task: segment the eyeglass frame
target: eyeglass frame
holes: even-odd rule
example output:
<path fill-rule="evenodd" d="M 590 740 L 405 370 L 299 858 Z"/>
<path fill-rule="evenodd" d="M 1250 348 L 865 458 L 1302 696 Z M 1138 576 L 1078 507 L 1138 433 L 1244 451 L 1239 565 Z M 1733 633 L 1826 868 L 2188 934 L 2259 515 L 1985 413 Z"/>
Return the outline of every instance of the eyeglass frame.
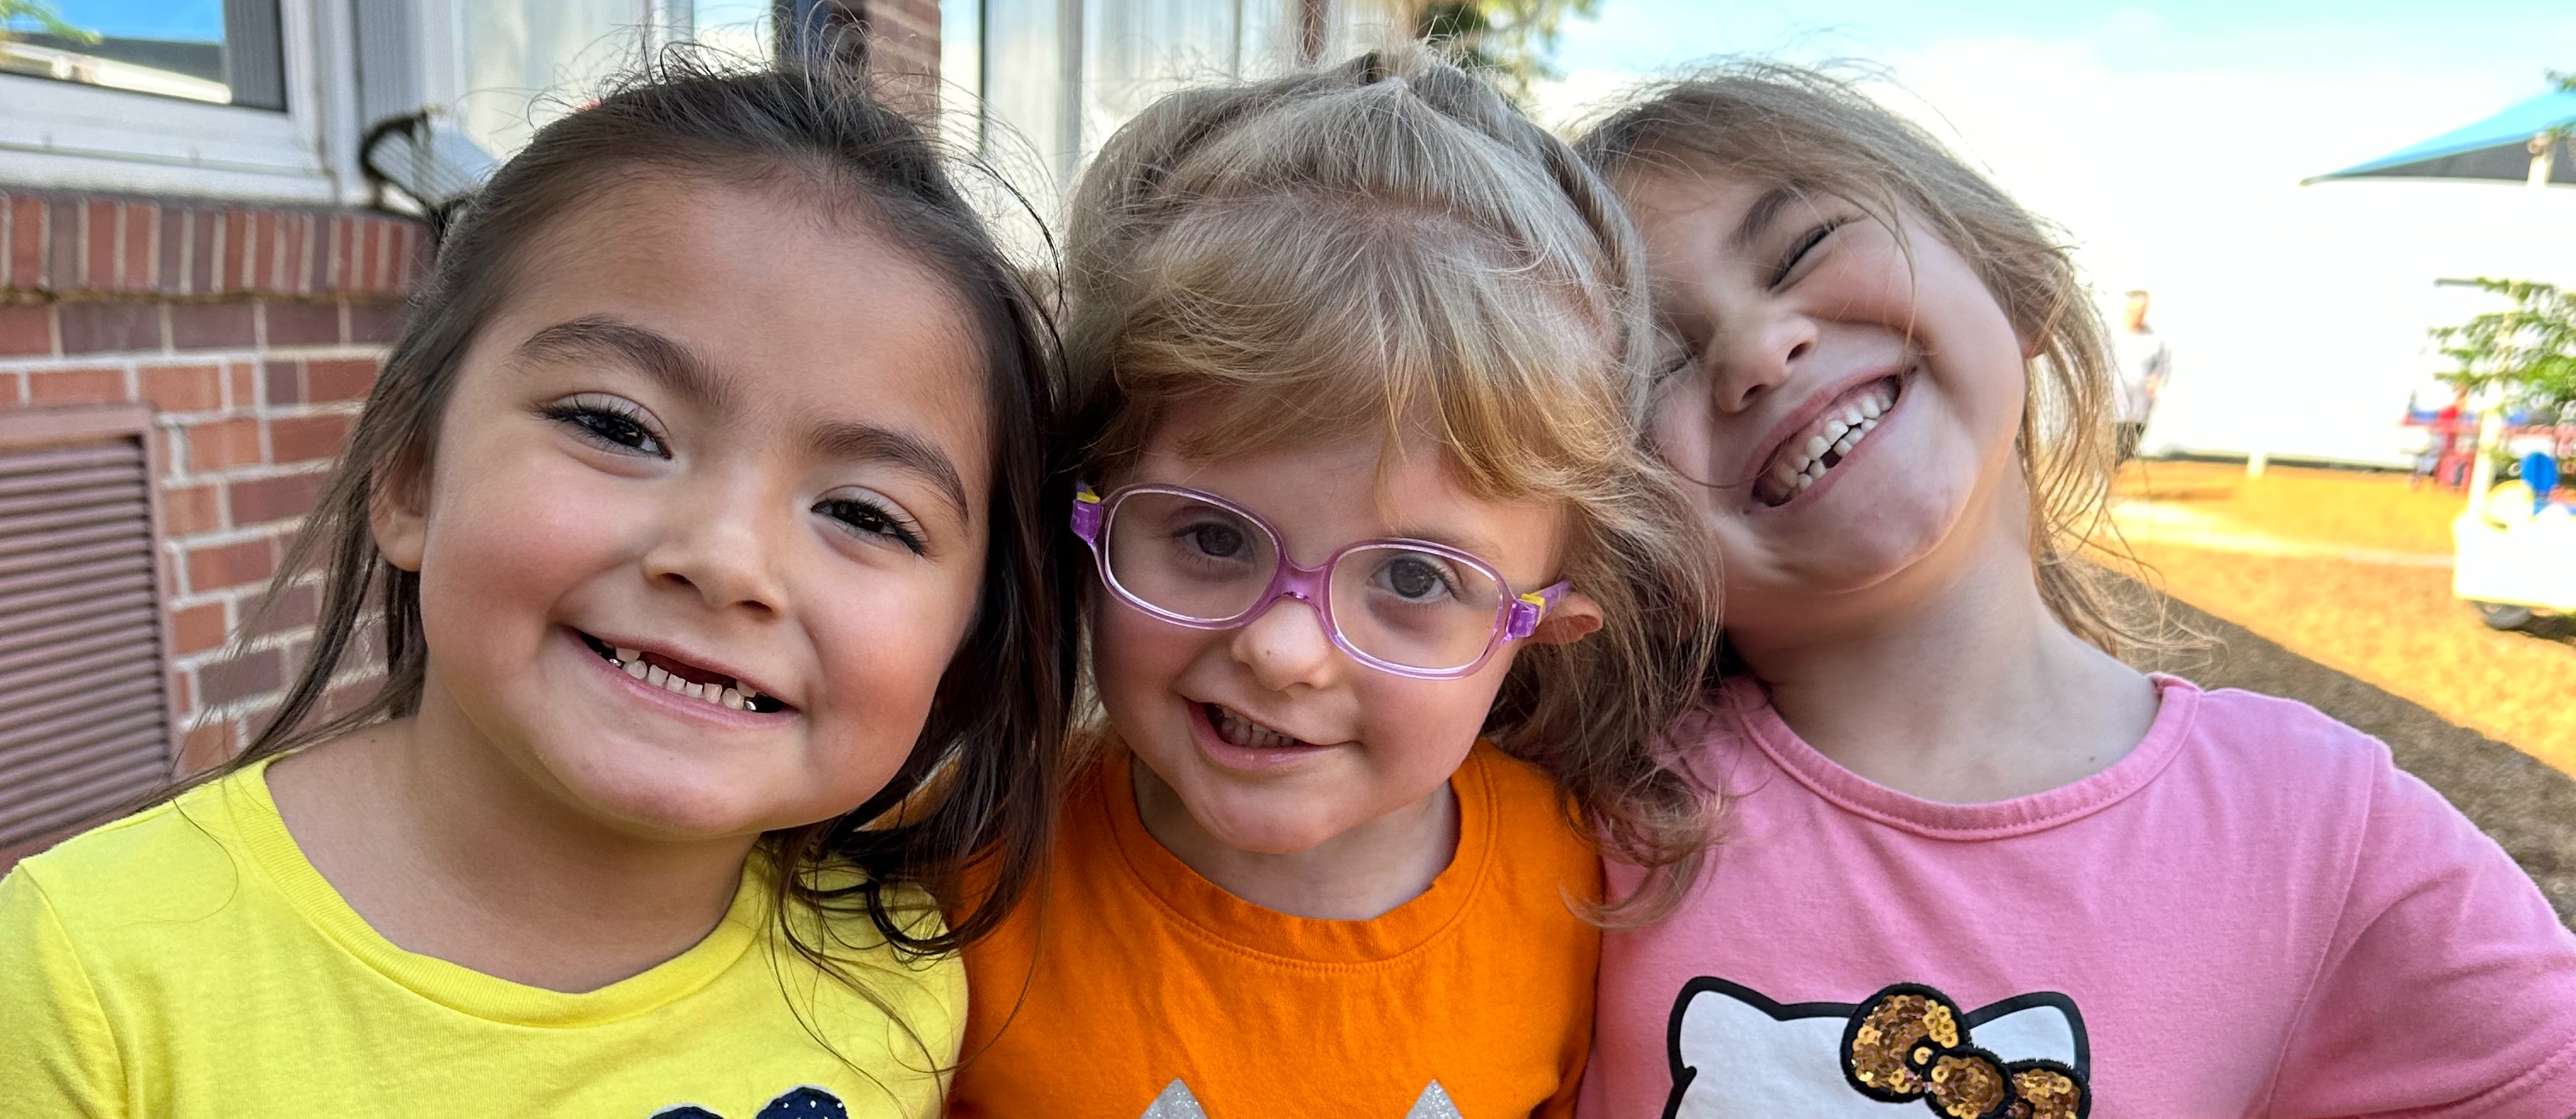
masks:
<path fill-rule="evenodd" d="M 1342 545 L 1315 567 L 1300 566 L 1290 558 L 1282 532 L 1260 515 L 1217 494 L 1185 487 L 1143 483 L 1120 487 L 1105 496 L 1078 480 L 1070 515 L 1070 529 L 1092 552 L 1103 586 L 1122 602 L 1157 619 L 1187 628 L 1212 631 L 1241 628 L 1263 615 L 1282 598 L 1293 598 L 1314 610 L 1331 645 L 1364 666 L 1408 678 L 1429 680 L 1462 678 L 1481 670 L 1505 644 L 1530 637 L 1572 586 L 1564 579 L 1537 591 L 1513 593 L 1511 581 L 1484 559 L 1446 544 L 1409 538 L 1371 538 Z M 1341 558 L 1355 551 L 1391 545 L 1436 554 L 1472 567 L 1502 590 L 1492 633 L 1483 651 L 1470 663 L 1453 669 L 1429 669 L 1397 664 L 1364 652 L 1347 639 L 1331 613 L 1330 576 Z M 1247 520 L 1268 536 L 1277 560 L 1269 583 L 1252 604 L 1236 615 L 1220 620 L 1194 618 L 1159 607 L 1124 587 L 1113 571 L 1102 540 L 1116 504 L 1137 493 L 1161 493 L 1201 501 Z"/>

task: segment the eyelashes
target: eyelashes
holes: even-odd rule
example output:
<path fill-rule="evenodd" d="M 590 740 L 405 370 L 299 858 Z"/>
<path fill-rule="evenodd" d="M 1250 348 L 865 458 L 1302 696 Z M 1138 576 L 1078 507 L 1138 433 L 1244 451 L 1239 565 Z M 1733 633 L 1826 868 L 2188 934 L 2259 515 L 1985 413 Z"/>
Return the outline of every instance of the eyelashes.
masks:
<path fill-rule="evenodd" d="M 1848 222 L 1849 218 L 1834 218 L 1809 230 L 1796 241 L 1775 267 L 1770 286 L 1776 288 L 1787 282 L 1798 267 L 1810 254 L 1838 229 Z"/>
<path fill-rule="evenodd" d="M 667 444 L 640 409 L 627 402 L 608 397 L 579 396 L 541 408 L 540 415 L 572 430 L 576 436 L 604 449 L 668 459 L 670 455 Z"/>
<path fill-rule="evenodd" d="M 917 555 L 926 554 L 927 546 L 920 529 L 893 509 L 868 497 L 856 496 L 826 497 L 811 508 L 813 512 L 839 522 L 854 535 L 877 538 L 904 548 Z"/>

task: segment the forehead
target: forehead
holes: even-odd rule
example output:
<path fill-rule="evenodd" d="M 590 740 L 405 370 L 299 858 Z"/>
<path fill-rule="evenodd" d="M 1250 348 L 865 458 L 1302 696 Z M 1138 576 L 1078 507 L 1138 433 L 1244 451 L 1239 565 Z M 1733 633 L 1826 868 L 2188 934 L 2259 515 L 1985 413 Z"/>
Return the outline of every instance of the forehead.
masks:
<path fill-rule="evenodd" d="M 1618 179 L 1618 192 L 1640 222 L 1682 220 L 1738 220 L 1779 184 L 1751 177 L 1685 165 L 1650 169 L 1640 168 Z"/>
<path fill-rule="evenodd" d="M 954 287 L 856 215 L 829 215 L 791 190 L 736 186 L 667 176 L 607 186 L 594 203 L 555 222 L 519 257 L 511 295 L 476 339 L 475 353 L 503 352 L 549 326 L 589 315 L 640 324 L 687 347 L 740 387 L 745 414 L 781 422 L 835 419 L 899 423 L 944 446 L 962 469 L 985 471 L 985 362 Z"/>

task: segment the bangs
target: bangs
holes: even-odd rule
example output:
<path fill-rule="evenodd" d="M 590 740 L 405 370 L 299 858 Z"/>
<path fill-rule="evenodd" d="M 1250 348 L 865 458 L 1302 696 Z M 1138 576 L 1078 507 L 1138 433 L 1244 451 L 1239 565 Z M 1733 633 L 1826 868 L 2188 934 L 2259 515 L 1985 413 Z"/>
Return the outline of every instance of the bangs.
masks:
<path fill-rule="evenodd" d="M 1619 325 L 1604 321 L 1586 284 L 1528 246 L 1505 243 L 1438 212 L 1327 198 L 1272 198 L 1203 206 L 1179 221 L 1139 261 L 1160 282 L 1135 307 L 1107 357 L 1127 406 L 1096 447 L 1097 465 L 1115 471 L 1131 463 L 1159 422 L 1180 409 L 1205 418 L 1176 450 L 1187 458 L 1211 458 L 1377 432 L 1389 451 L 1427 435 L 1467 490 L 1488 499 L 1583 498 L 1589 480 L 1628 454 L 1626 419 L 1634 402 L 1619 398 Z"/>

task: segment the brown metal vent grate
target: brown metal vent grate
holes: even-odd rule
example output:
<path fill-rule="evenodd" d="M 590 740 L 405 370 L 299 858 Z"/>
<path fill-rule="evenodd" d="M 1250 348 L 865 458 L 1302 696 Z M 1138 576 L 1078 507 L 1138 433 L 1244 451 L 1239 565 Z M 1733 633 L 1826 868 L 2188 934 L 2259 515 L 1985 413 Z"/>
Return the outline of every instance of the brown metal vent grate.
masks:
<path fill-rule="evenodd" d="M 172 755 L 155 583 L 149 465 L 141 436 L 122 436 L 27 447 L 0 447 L 0 849 L 97 818 L 148 792 L 169 776 Z"/>

